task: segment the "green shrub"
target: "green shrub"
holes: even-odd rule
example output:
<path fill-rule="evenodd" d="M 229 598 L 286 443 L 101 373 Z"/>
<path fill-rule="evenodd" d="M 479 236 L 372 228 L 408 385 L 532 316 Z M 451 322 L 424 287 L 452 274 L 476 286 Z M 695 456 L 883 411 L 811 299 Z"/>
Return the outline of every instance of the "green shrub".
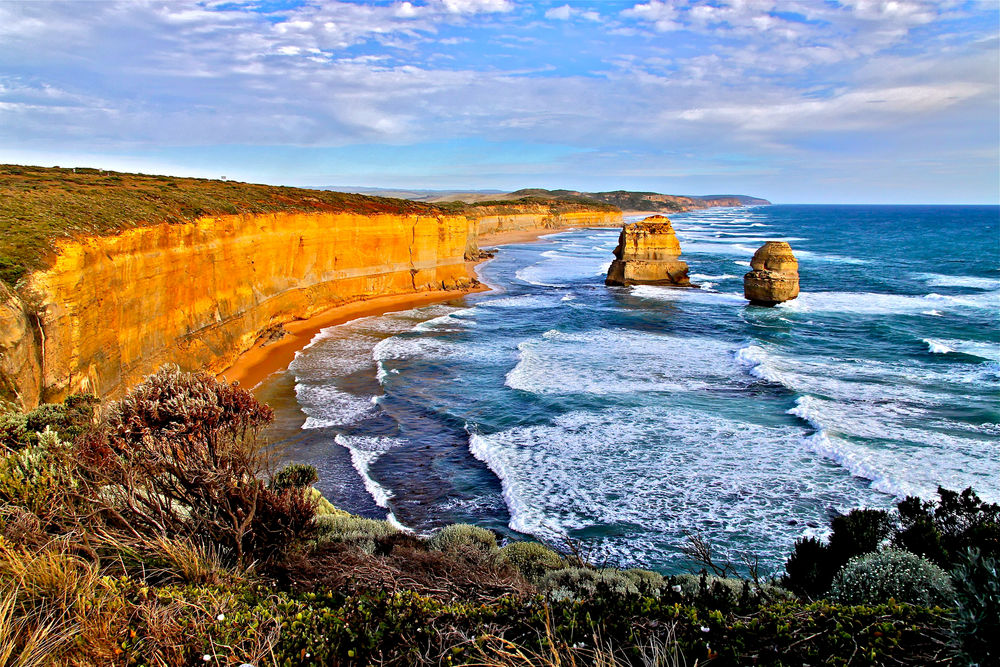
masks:
<path fill-rule="evenodd" d="M 400 531 L 387 521 L 367 519 L 342 512 L 338 514 L 321 514 L 316 517 L 315 522 L 317 531 L 316 540 L 317 545 L 335 542 L 353 544 L 367 553 L 374 553 L 376 541 L 388 538 Z"/>
<path fill-rule="evenodd" d="M 703 574 L 702 575 L 682 574 L 669 578 L 664 585 L 680 586 L 683 598 L 711 608 L 722 608 L 727 609 L 739 606 L 757 606 L 763 601 L 784 600 L 793 599 L 793 595 L 783 588 L 772 584 L 756 584 L 746 580 Z"/>
<path fill-rule="evenodd" d="M 971 664 L 987 665 L 1000 663 L 1000 644 L 996 643 L 1000 635 L 1000 563 L 997 559 L 982 555 L 977 549 L 969 549 L 952 573 L 956 596 L 956 613 L 955 632 L 960 644 L 964 658 Z"/>
<path fill-rule="evenodd" d="M 549 598 L 556 601 L 589 599 L 594 598 L 605 599 L 609 597 L 639 596 L 640 592 L 635 582 L 621 571 L 611 569 L 599 570 L 588 568 L 571 567 L 549 572 L 539 580 L 539 588 L 546 592 Z"/>
<path fill-rule="evenodd" d="M 498 559 L 507 562 L 520 572 L 527 579 L 534 580 L 553 570 L 565 567 L 565 561 L 561 555 L 538 542 L 524 541 L 510 542 L 498 551 Z"/>
<path fill-rule="evenodd" d="M 912 553 L 896 549 L 890 549 L 857 557 L 849 561 L 835 576 L 830 593 L 831 599 L 842 604 L 882 604 L 891 598 L 899 602 L 928 606 L 946 606 L 953 603 L 955 593 L 947 573 L 931 561 Z"/>
<path fill-rule="evenodd" d="M 785 565 L 786 575 L 781 582 L 798 595 L 815 599 L 820 598 L 828 592 L 834 576 L 843 564 L 838 562 L 828 546 L 816 538 L 808 537 L 796 541 L 792 552 Z"/>
<path fill-rule="evenodd" d="M 16 450 L 27 446 L 29 433 L 27 429 L 27 420 L 24 414 L 15 410 L 7 410 L 0 412 L 0 450 Z"/>
<path fill-rule="evenodd" d="M 667 580 L 660 574 L 653 571 L 641 569 L 630 569 L 622 571 L 623 576 L 630 580 L 641 595 L 655 597 L 659 597 L 663 591 L 667 586 Z"/>
<path fill-rule="evenodd" d="M 270 484 L 271 488 L 280 491 L 291 488 L 304 489 L 318 481 L 318 476 L 317 469 L 312 465 L 297 463 L 293 463 L 287 465 L 275 473 L 270 480 Z"/>
<path fill-rule="evenodd" d="M 854 509 L 845 514 L 834 517 L 831 522 L 832 531 L 829 540 L 829 549 L 835 561 L 842 565 L 856 556 L 877 551 L 893 533 L 893 523 L 890 515 L 887 511 L 879 509 Z"/>
<path fill-rule="evenodd" d="M 69 446 L 62 442 L 54 431 L 47 427 L 44 431 L 36 435 L 38 444 L 15 451 L 0 459 L 0 502 L 9 504 L 25 510 L 41 518 L 48 517 L 62 508 L 66 495 L 76 488 L 78 480 L 73 477 L 66 463 L 71 454 Z"/>
<path fill-rule="evenodd" d="M 497 542 L 495 533 L 484 528 L 468 524 L 452 524 L 441 529 L 427 542 L 430 549 L 441 551 L 468 550 L 486 552 L 497 551 Z"/>
<path fill-rule="evenodd" d="M 995 559 L 1000 559 L 1000 505 L 982 502 L 970 486 L 960 493 L 938 487 L 939 501 L 926 501 L 910 496 L 898 504 L 901 527 L 893 541 L 896 546 L 926 557 L 946 569 L 951 569 L 961 560 L 970 548 L 979 550 L 982 555 Z"/>
<path fill-rule="evenodd" d="M 58 433 L 62 440 L 71 441 L 80 435 L 92 424 L 94 417 L 94 411 L 98 401 L 95 396 L 83 394 L 74 394 L 69 396 L 60 404 L 43 404 L 32 410 L 25 415 L 25 428 L 31 434 L 39 433 L 49 428 Z"/>
<path fill-rule="evenodd" d="M 334 515 L 349 516 L 349 513 L 334 506 L 330 501 L 326 499 L 320 491 L 314 487 L 308 487 L 305 492 L 306 498 L 315 504 L 315 512 L 317 516 L 326 515 Z"/>

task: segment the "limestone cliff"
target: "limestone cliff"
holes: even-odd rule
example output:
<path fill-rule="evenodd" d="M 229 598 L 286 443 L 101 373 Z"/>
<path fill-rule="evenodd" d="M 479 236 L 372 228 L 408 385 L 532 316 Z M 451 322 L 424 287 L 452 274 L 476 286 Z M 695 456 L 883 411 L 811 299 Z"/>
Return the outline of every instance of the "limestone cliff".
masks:
<path fill-rule="evenodd" d="M 751 271 L 744 275 L 744 295 L 753 305 L 770 306 L 796 298 L 799 293 L 798 263 L 788 242 L 769 241 L 756 251 L 751 261 Z"/>
<path fill-rule="evenodd" d="M 481 207 L 477 210 L 478 224 L 478 235 L 483 236 L 513 231 L 562 228 L 580 226 L 607 226 L 621 224 L 622 216 L 621 212 L 616 210 L 593 210 L 553 211 L 549 206 L 519 206 L 512 210 L 508 207 Z"/>
<path fill-rule="evenodd" d="M 606 280 L 606 285 L 623 285 L 646 284 L 684 286 L 690 286 L 687 264 L 679 259 L 681 248 L 670 221 L 664 216 L 654 215 L 636 223 L 625 225 L 620 235 L 618 245 L 614 251 L 615 259 L 609 268 Z"/>
<path fill-rule="evenodd" d="M 41 391 L 41 352 L 44 342 L 36 338 L 36 332 L 40 335 L 40 331 L 32 320 L 35 316 L 21 298 L 0 282 L 0 397 L 7 396 L 18 402 L 33 405 Z"/>
<path fill-rule="evenodd" d="M 381 295 L 468 288 L 474 283 L 464 262 L 478 254 L 477 236 L 507 229 L 535 229 L 620 221 L 620 213 L 576 211 L 555 215 L 543 207 L 538 211 L 498 213 L 487 208 L 472 215 L 411 213 L 279 212 L 201 217 L 195 220 L 134 227 L 117 232 L 59 241 L 49 267 L 28 273 L 16 293 L 4 287 L 0 295 L 0 394 L 16 398 L 25 408 L 81 390 L 113 398 L 164 363 L 176 363 L 185 369 L 223 370 L 264 333 L 290 321 L 305 318 L 339 304 Z"/>

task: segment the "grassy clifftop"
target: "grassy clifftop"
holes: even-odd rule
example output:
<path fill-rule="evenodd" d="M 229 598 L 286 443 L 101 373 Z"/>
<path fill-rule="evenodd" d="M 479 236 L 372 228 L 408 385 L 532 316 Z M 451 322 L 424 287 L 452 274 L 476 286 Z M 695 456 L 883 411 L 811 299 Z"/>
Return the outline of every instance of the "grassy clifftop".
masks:
<path fill-rule="evenodd" d="M 606 206 L 596 202 L 586 205 L 553 197 L 536 197 L 529 201 L 436 205 L 406 200 L 329 191 L 264 185 L 230 181 L 123 173 L 85 168 L 51 168 L 0 164 L 0 280 L 13 284 L 27 272 L 44 266 L 59 239 L 79 236 L 112 234 L 127 228 L 148 224 L 190 221 L 205 215 L 256 214 L 278 212 L 346 212 L 364 214 L 423 214 L 427 215 L 458 214 L 474 215 L 486 205 L 499 204 L 512 210 L 545 207 L 557 211 Z"/>

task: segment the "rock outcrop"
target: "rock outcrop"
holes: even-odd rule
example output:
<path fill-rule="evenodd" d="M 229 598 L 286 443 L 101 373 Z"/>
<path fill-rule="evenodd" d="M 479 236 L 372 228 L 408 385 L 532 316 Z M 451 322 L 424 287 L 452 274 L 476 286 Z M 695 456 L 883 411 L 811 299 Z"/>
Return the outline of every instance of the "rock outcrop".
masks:
<path fill-rule="evenodd" d="M 788 242 L 769 241 L 756 251 L 751 261 L 751 271 L 744 275 L 744 294 L 751 304 L 770 307 L 782 302 L 796 298 L 799 293 L 798 263 Z"/>
<path fill-rule="evenodd" d="M 625 286 L 639 284 L 690 286 L 687 263 L 678 259 L 681 253 L 680 245 L 669 219 L 658 214 L 635 223 L 625 225 L 621 232 L 618 245 L 614 251 L 615 259 L 609 268 L 606 280 L 607 285 Z"/>

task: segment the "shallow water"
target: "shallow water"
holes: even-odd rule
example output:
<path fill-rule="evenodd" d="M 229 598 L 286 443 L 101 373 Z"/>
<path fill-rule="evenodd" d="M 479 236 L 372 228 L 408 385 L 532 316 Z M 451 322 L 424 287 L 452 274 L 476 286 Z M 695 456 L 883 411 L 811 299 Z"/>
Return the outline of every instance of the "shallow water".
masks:
<path fill-rule="evenodd" d="M 602 284 L 618 230 L 584 229 L 550 235 L 540 243 L 506 246 L 480 272 L 495 291 L 395 314 L 366 318 L 327 329 L 258 392 L 280 415 L 274 436 L 284 440 L 288 457 L 318 465 L 323 492 L 346 510 L 391 519 L 419 532 L 461 520 L 559 542 L 567 536 L 585 541 L 598 560 L 675 571 L 684 565 L 678 548 L 688 534 L 702 533 L 721 550 L 753 552 L 775 566 L 798 536 L 822 531 L 831 514 L 857 506 L 888 506 L 907 493 L 932 497 L 938 484 L 955 489 L 973 485 L 983 498 L 1000 502 L 1000 236 L 996 207 L 895 207 L 769 206 L 671 215 L 698 290 L 657 287 L 607 288 Z M 754 250 L 765 240 L 790 239 L 800 263 L 802 296 L 772 309 L 749 307 L 742 297 L 742 278 Z"/>

